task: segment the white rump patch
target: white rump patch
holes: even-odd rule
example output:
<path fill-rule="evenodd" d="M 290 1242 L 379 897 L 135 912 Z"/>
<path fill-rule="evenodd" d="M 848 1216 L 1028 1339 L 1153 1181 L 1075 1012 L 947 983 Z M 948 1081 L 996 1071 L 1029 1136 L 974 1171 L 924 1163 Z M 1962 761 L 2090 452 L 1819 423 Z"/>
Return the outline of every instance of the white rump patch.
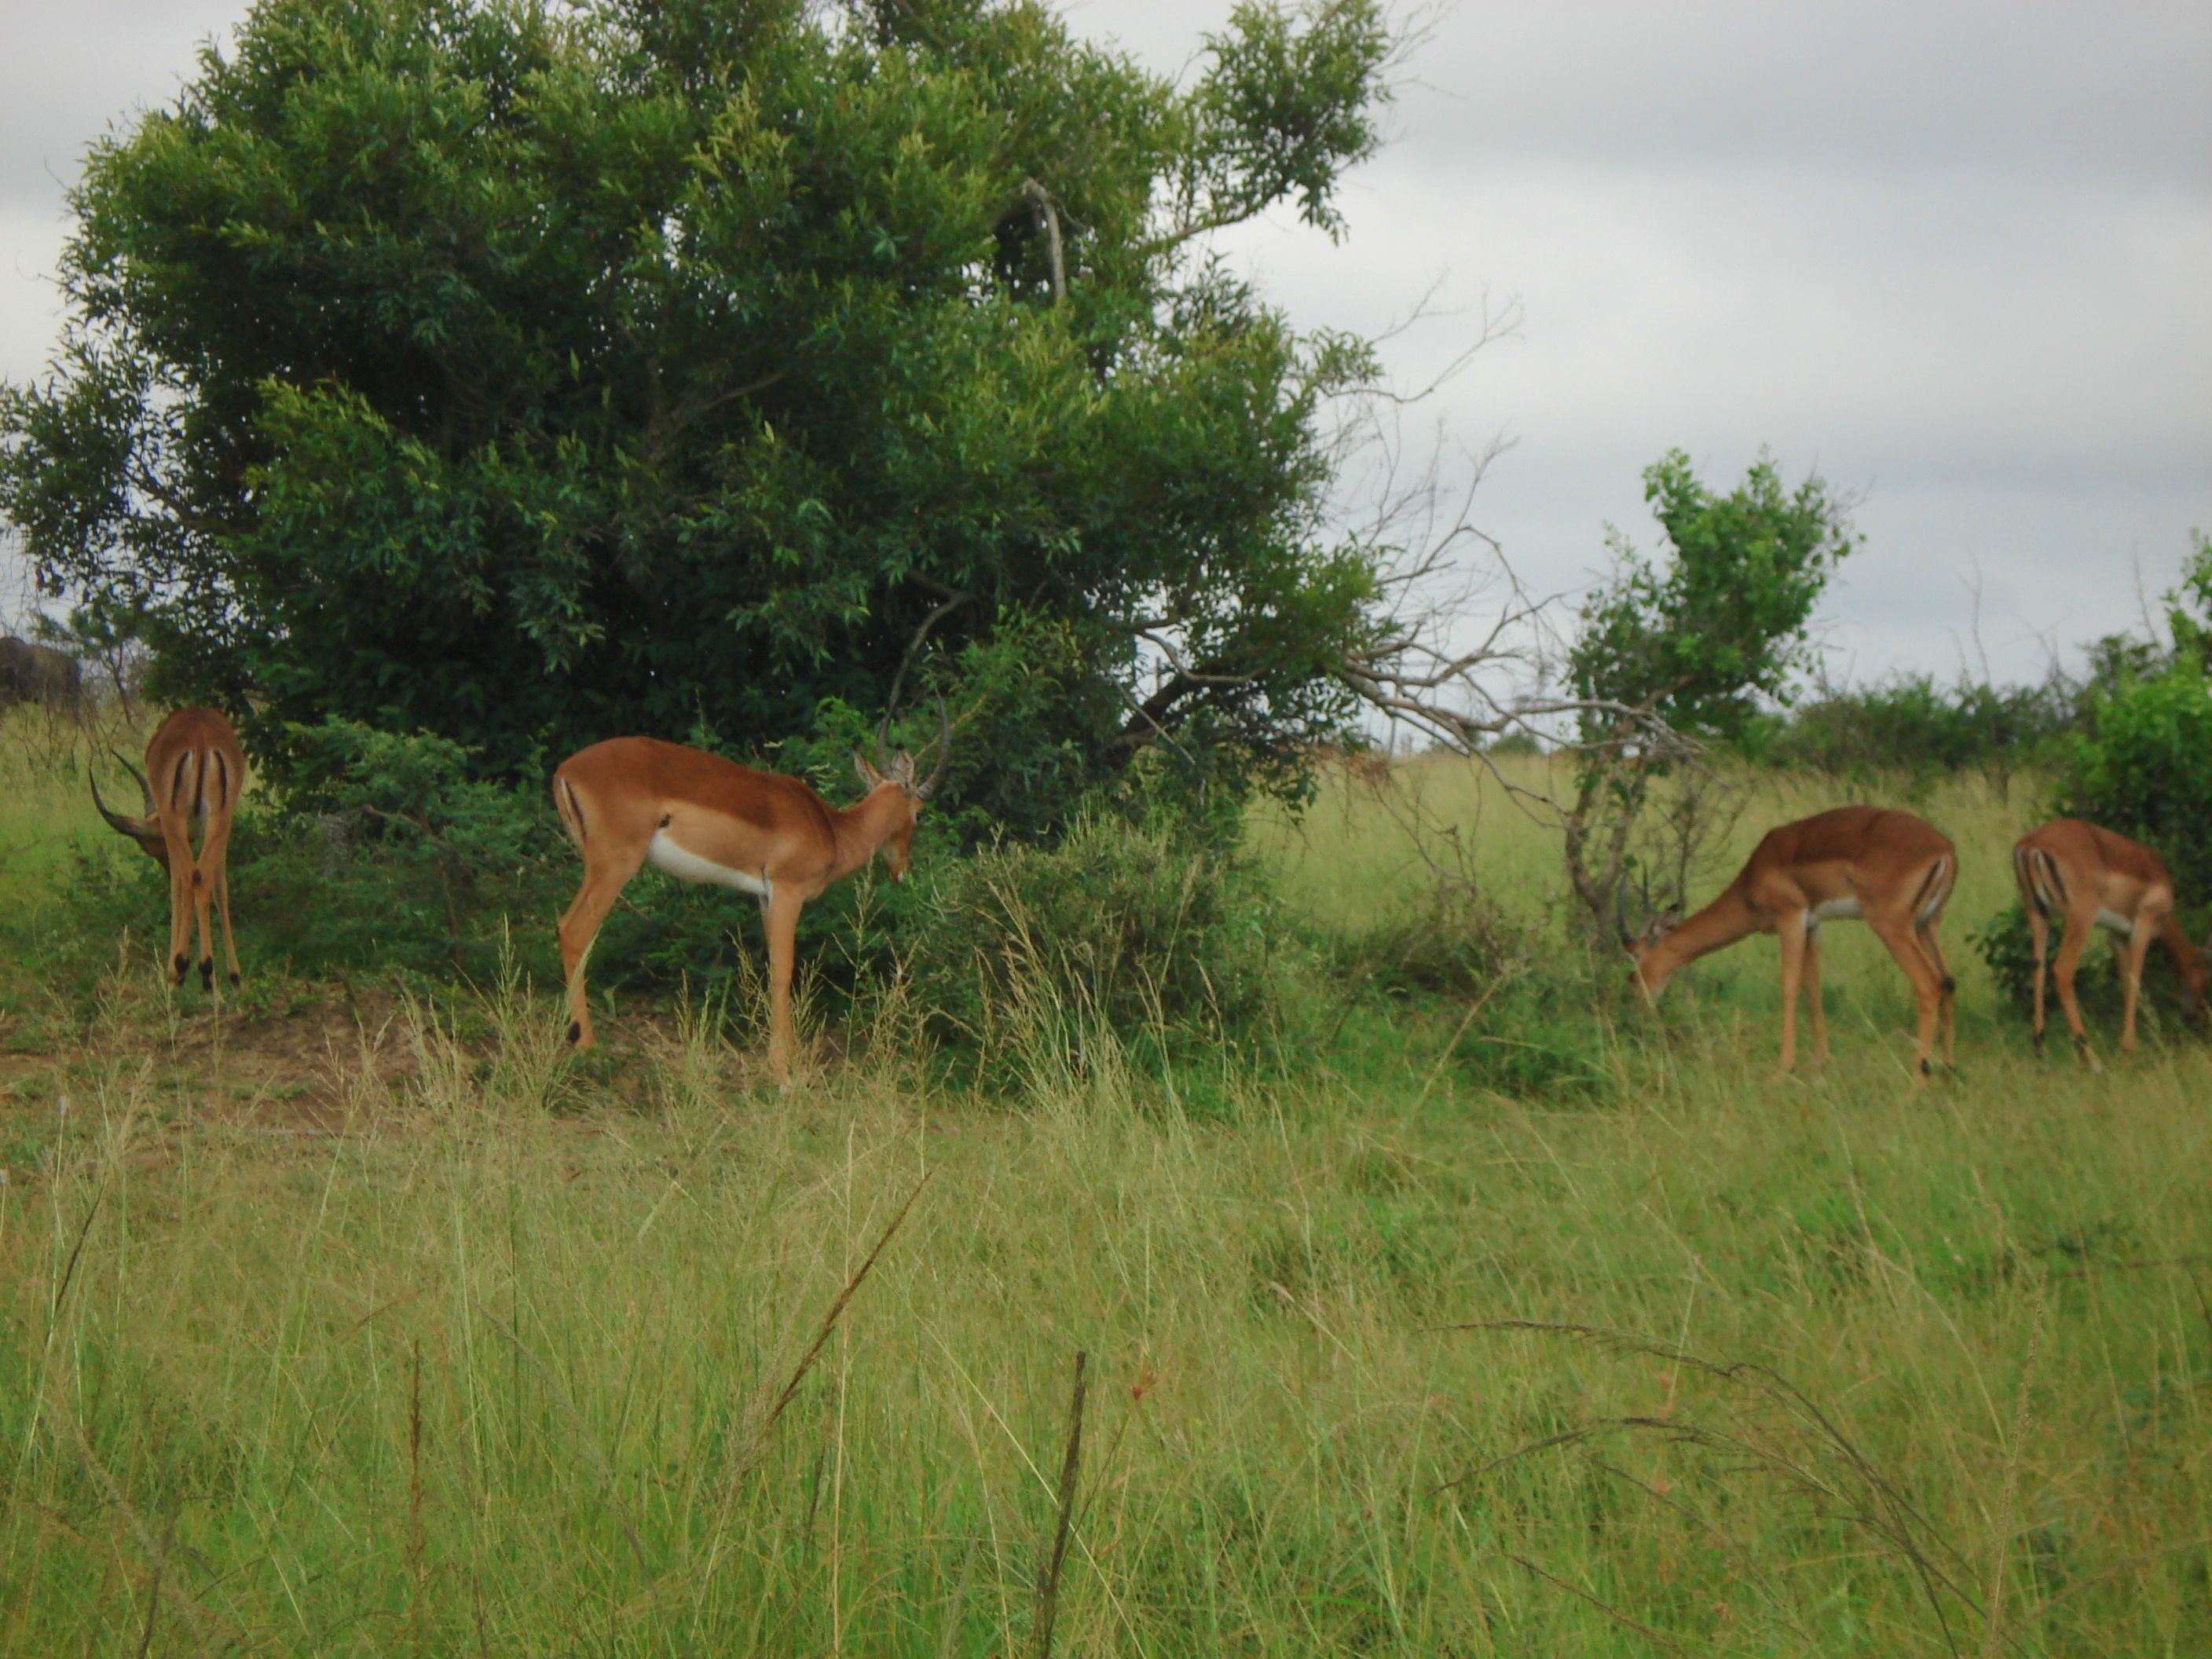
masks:
<path fill-rule="evenodd" d="M 765 899 L 771 896 L 771 884 L 762 875 L 721 866 L 681 848 L 664 829 L 656 832 L 647 848 L 647 860 L 655 868 L 686 883 L 720 884 Z"/>
<path fill-rule="evenodd" d="M 2096 919 L 2096 926 L 2118 934 L 2131 936 L 2134 927 L 2133 921 L 2109 908 L 2100 908 Z"/>

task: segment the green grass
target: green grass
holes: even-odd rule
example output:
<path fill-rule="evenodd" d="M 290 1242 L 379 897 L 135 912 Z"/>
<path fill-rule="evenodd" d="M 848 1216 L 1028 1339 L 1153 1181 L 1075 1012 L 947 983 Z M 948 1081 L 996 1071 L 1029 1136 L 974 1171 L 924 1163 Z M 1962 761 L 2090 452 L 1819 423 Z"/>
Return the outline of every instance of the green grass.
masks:
<path fill-rule="evenodd" d="M 1774 1078 L 1774 946 L 1754 940 L 1698 966 L 1656 1019 L 1610 996 L 1567 1002 L 1555 943 L 1543 1020 L 1596 1086 L 1485 1089 L 1469 1045 L 1524 1035 L 1529 1005 L 1383 998 L 1339 985 L 1291 1076 L 1025 1026 L 1024 1087 L 985 1098 L 922 1085 L 895 1012 L 807 1088 L 778 1097 L 707 1014 L 625 1008 L 635 1046 L 580 1067 L 563 1058 L 552 998 L 507 987 L 372 1013 L 382 1060 L 340 1050 L 313 1073 L 334 1129 L 228 1109 L 253 1022 L 215 1043 L 196 1000 L 170 1014 L 149 960 L 118 969 L 64 1049 L 10 1076 L 0 1236 L 0 1645 L 15 1653 L 1025 1655 L 1038 1650 L 1039 1576 L 1054 1553 L 1076 1353 L 1088 1355 L 1077 1485 L 1052 1633 L 1060 1655 L 2199 1654 L 2212 1650 L 2212 1066 L 2194 1042 L 2156 1041 L 2100 1079 L 2033 1057 L 1963 945 L 1965 927 L 2002 907 L 2014 815 L 1964 787 L 1924 804 L 1963 855 L 1951 921 L 1965 1077 L 1914 1088 L 1904 984 L 1861 930 L 1831 928 L 1833 1061 L 1820 1074 Z M 1317 926 L 1355 934 L 1418 902 L 1429 878 L 1377 803 L 1332 790 L 1299 831 L 1260 823 L 1254 836 Z M 1510 913 L 1533 925 L 1559 884 L 1553 844 L 1461 768 L 1415 769 Z M 1763 786 L 1740 839 L 1826 798 Z"/>

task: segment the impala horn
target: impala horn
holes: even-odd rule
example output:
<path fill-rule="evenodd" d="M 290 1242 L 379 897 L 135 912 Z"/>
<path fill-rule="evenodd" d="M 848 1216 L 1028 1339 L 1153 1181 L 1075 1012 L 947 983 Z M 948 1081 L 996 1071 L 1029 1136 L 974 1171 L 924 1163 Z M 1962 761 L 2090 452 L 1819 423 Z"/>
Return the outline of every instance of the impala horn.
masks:
<path fill-rule="evenodd" d="M 143 842 L 151 839 L 155 832 L 150 822 L 152 804 L 149 793 L 147 803 L 149 810 L 148 817 L 134 819 L 107 807 L 98 789 L 95 773 L 88 763 L 88 778 L 96 808 L 105 821 L 116 831 Z"/>
<path fill-rule="evenodd" d="M 938 741 L 939 751 L 935 764 L 927 781 L 916 791 L 917 798 L 926 800 L 930 798 L 943 781 L 950 765 L 951 730 L 947 708 L 941 694 L 936 696 L 940 714 L 940 733 Z"/>
<path fill-rule="evenodd" d="M 117 760 L 134 778 L 140 787 L 146 819 L 150 822 L 157 816 L 157 806 L 146 775 L 124 755 L 111 745 L 111 753 Z"/>
<path fill-rule="evenodd" d="M 1615 893 L 1615 906 L 1618 938 L 1624 948 L 1632 951 L 1636 943 L 1630 927 L 1625 889 L 1616 885 Z"/>

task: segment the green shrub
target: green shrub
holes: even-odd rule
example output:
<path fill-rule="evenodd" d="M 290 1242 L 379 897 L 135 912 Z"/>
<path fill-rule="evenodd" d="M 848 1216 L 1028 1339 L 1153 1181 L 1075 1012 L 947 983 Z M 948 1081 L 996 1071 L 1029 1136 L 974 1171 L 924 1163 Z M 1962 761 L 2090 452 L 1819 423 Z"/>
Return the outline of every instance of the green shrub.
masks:
<path fill-rule="evenodd" d="M 1417 903 L 1395 913 L 1360 935 L 1342 940 L 1335 955 L 1347 979 L 1397 996 L 1431 995 L 1467 1000 L 1480 995 L 1525 955 L 1528 943 L 1479 890 L 1466 882 L 1441 882 Z"/>
<path fill-rule="evenodd" d="M 940 868 L 932 879 L 927 924 L 914 930 L 904 967 L 927 1025 L 981 1075 L 1034 1064 L 1040 1042 L 1080 1066 L 1091 1063 L 1099 1039 L 1108 1036 L 1125 1052 L 1188 1052 L 1195 1044 L 1247 1046 L 1266 1041 L 1286 964 L 1284 911 L 1255 865 L 1238 854 L 1198 847 L 1170 821 L 1139 824 L 1096 812 L 1079 818 L 1054 846 L 1003 845 Z"/>
<path fill-rule="evenodd" d="M 1972 768 L 2003 775 L 2037 761 L 2072 726 L 2077 714 L 2069 689 L 2055 682 L 2038 686 L 1996 687 L 1966 682 L 1947 690 L 1926 674 L 1905 675 L 1856 690 L 1831 691 L 1784 713 L 1768 714 L 1747 726 L 1741 747 L 1759 764 L 1795 767 L 1843 780 L 1904 775 L 1922 781 Z"/>

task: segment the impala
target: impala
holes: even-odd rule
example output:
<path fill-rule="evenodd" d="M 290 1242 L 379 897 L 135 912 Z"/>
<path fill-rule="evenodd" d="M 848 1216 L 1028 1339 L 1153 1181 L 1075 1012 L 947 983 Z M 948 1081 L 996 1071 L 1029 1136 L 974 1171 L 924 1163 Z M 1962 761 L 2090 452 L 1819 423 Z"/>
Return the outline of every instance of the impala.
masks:
<path fill-rule="evenodd" d="M 2075 996 L 2075 970 L 2094 929 L 2100 927 L 2124 939 L 2124 1013 L 2120 1048 L 2130 1052 L 2136 1047 L 2136 1013 L 2142 971 L 2152 941 L 2163 943 L 2180 973 L 2192 1016 L 2203 1013 L 2206 974 L 2203 960 L 2174 918 L 2175 896 L 2171 878 L 2160 857 L 2149 847 L 2078 819 L 2061 819 L 2045 824 L 2020 839 L 2014 849 L 2014 869 L 2036 955 L 2033 1032 L 2039 1048 L 2045 1024 L 2045 973 L 2048 938 L 2054 918 L 2063 921 L 2063 936 L 2051 969 L 2077 1050 L 2093 1068 L 2096 1067 Z"/>
<path fill-rule="evenodd" d="M 886 726 L 878 729 L 875 766 L 855 752 L 854 763 L 868 793 L 851 808 L 834 809 L 799 779 L 747 768 L 697 750 L 640 736 L 605 740 L 569 757 L 556 770 L 551 787 L 563 827 L 585 861 L 584 884 L 558 925 L 569 1016 L 568 1039 L 580 1051 L 594 1041 L 586 990 L 586 963 L 597 933 L 623 886 L 646 863 L 683 881 L 726 885 L 757 896 L 768 935 L 770 988 L 769 1071 L 777 1084 L 788 1086 L 793 1038 L 789 1003 L 798 918 L 805 902 L 882 851 L 893 880 L 903 880 L 910 866 L 910 841 L 922 805 L 941 781 L 950 760 L 950 726 L 940 702 L 939 751 L 933 775 L 918 785 L 910 754 L 886 755 Z"/>
<path fill-rule="evenodd" d="M 235 988 L 241 981 L 232 932 L 227 874 L 227 848 L 236 803 L 246 779 L 246 762 L 235 732 L 223 714 L 209 708 L 185 708 L 170 712 L 149 740 L 142 773 L 119 754 L 116 757 L 136 777 L 142 790 L 145 815 L 136 818 L 108 809 L 92 780 L 94 805 L 112 829 L 132 838 L 168 872 L 172 910 L 169 948 L 166 963 L 171 985 L 183 984 L 196 918 L 203 988 L 212 991 L 214 975 L 210 904 L 219 906 L 229 983 Z M 201 836 L 201 849 L 194 854 L 191 837 Z"/>
<path fill-rule="evenodd" d="M 1825 921 L 1863 919 L 1888 949 L 1913 986 L 1917 1006 L 1917 1066 L 1922 1078 L 1929 1074 L 1931 1043 L 1940 1020 L 1946 1065 L 1952 1063 L 1952 981 L 1935 933 L 1957 872 L 1953 843 L 1930 825 L 1903 811 L 1853 805 L 1778 827 L 1765 836 L 1729 887 L 1707 907 L 1678 923 L 1672 909 L 1654 921 L 1640 937 L 1622 939 L 1635 962 L 1634 979 L 1653 998 L 1684 963 L 1759 932 L 1780 937 L 1783 995 L 1780 1069 L 1792 1071 L 1796 1058 L 1796 1008 L 1801 984 L 1808 994 L 1815 1060 L 1826 1059 L 1826 1045 L 1819 981 L 1819 930 Z"/>

